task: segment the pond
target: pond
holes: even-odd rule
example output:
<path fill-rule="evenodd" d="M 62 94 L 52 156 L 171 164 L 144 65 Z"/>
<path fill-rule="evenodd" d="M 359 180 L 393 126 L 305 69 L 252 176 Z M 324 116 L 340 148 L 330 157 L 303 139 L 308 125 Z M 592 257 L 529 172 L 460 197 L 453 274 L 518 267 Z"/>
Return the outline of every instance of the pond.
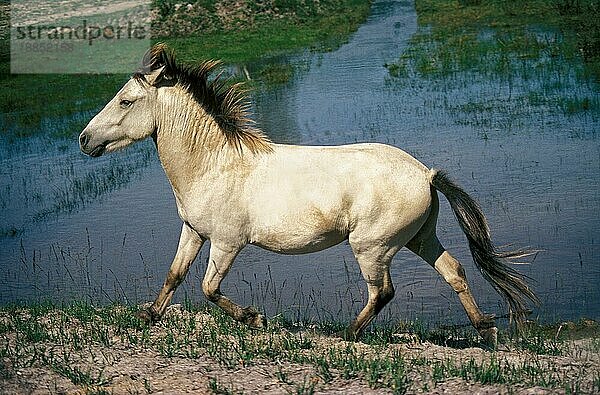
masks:
<path fill-rule="evenodd" d="M 395 61 L 406 50 L 417 27 L 413 2 L 375 1 L 368 19 L 346 44 L 331 53 L 304 53 L 269 61 L 293 67 L 293 78 L 281 85 L 262 85 L 252 94 L 257 122 L 275 142 L 299 144 L 326 145 L 370 141 L 388 143 L 404 149 L 429 166 L 444 169 L 478 200 L 487 215 L 496 244 L 539 249 L 530 264 L 517 267 L 530 278 L 543 304 L 531 314 L 543 320 L 589 318 L 600 319 L 599 210 L 600 147 L 597 132 L 600 128 L 600 115 L 596 110 L 568 113 L 546 103 L 532 104 L 531 83 L 517 78 L 506 81 L 465 73 L 449 83 L 422 78 L 393 79 L 384 64 Z M 0 303 L 35 300 L 143 303 L 153 299 L 163 282 L 177 245 L 180 225 L 173 196 L 150 140 L 123 151 L 94 160 L 80 154 L 76 141 L 35 137 L 12 142 L 0 141 L 0 282 Z M 242 304 L 255 304 L 270 316 L 281 314 L 293 319 L 320 320 L 348 320 L 366 301 L 366 289 L 347 242 L 322 252 L 296 256 L 282 256 L 249 246 L 241 253 L 221 290 Z M 409 252 L 401 251 L 394 259 L 392 273 L 397 296 L 381 314 L 380 321 L 414 320 L 458 324 L 468 321 L 455 294 L 431 267 Z M 443 244 L 463 263 L 478 303 L 487 313 L 506 314 L 499 298 L 473 266 L 465 239 L 443 197 L 438 232 Z M 200 285 L 209 252 L 205 246 L 174 301 L 204 302 Z M 568 94 L 598 100 L 597 88 L 568 75 L 562 82 Z M 93 117 L 92 112 L 45 120 L 39 126 L 48 131 L 62 123 Z M 260 66 L 247 65 L 250 75 Z"/>

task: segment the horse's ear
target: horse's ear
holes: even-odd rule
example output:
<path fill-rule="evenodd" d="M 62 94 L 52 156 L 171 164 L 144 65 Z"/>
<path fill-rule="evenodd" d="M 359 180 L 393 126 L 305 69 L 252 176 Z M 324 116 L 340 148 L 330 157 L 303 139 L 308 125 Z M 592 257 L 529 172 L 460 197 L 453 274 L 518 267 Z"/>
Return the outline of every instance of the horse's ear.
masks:
<path fill-rule="evenodd" d="M 162 66 L 152 71 L 144 76 L 147 82 L 151 85 L 155 85 L 164 77 L 166 76 L 164 74 L 165 70 L 165 66 Z"/>
<path fill-rule="evenodd" d="M 141 66 L 137 74 L 142 74 L 144 78 L 149 84 L 154 85 L 165 79 L 172 79 L 172 71 L 175 66 L 175 59 L 172 51 L 165 43 L 158 43 L 147 50 L 142 59 Z"/>

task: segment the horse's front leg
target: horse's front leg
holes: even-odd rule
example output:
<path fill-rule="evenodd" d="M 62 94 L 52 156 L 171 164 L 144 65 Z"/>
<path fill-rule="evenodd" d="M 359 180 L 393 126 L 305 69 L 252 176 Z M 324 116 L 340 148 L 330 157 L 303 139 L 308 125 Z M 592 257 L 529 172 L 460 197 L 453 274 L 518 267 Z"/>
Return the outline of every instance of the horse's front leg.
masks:
<path fill-rule="evenodd" d="M 204 242 L 204 239 L 199 236 L 194 230 L 184 223 L 182 229 L 177 251 L 164 284 L 157 298 L 151 306 L 147 310 L 143 310 L 137 315 L 146 322 L 155 322 L 160 320 L 173 296 L 176 289 L 184 279 Z"/>
<path fill-rule="evenodd" d="M 210 256 L 207 268 L 202 284 L 203 293 L 209 300 L 217 305 L 233 318 L 250 326 L 256 328 L 262 328 L 266 327 L 266 318 L 253 307 L 242 307 L 232 301 L 220 292 L 220 284 L 229 271 L 234 260 L 241 248 L 229 248 L 221 247 L 215 242 L 211 240 Z"/>

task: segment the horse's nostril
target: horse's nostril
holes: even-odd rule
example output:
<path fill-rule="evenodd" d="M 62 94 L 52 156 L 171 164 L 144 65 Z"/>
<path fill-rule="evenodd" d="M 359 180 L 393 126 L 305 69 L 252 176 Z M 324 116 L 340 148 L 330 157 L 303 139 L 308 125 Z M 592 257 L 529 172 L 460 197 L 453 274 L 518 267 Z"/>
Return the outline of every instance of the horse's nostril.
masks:
<path fill-rule="evenodd" d="M 81 147 L 84 147 L 87 143 L 89 141 L 89 137 L 84 133 L 82 133 L 79 138 L 79 142 Z"/>

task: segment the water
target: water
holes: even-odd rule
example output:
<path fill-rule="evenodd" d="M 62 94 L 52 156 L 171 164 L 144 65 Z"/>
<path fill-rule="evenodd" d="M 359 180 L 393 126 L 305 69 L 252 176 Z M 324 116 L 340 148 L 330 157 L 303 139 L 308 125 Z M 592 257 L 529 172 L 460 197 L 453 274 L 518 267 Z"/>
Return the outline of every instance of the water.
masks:
<path fill-rule="evenodd" d="M 508 83 L 465 73 L 462 83 L 446 84 L 415 78 L 404 81 L 392 79 L 383 64 L 397 60 L 417 28 L 412 2 L 375 1 L 369 20 L 338 51 L 322 54 L 307 53 L 276 60 L 292 64 L 296 73 L 290 82 L 278 87 L 263 86 L 254 95 L 256 117 L 273 141 L 302 144 L 337 144 L 364 141 L 384 142 L 403 148 L 430 166 L 445 169 L 479 200 L 489 220 L 494 240 L 500 245 L 512 243 L 541 250 L 530 265 L 517 268 L 532 278 L 543 305 L 533 313 L 544 320 L 590 318 L 600 319 L 600 276 L 598 230 L 600 150 L 597 133 L 600 115 L 592 112 L 567 115 L 551 106 L 532 106 L 522 101 L 533 83 L 514 80 Z M 38 138 L 17 144 L 2 143 L 0 206 L 2 221 L 0 244 L 0 303 L 37 299 L 145 302 L 153 299 L 161 286 L 177 244 L 180 227 L 173 196 L 150 141 L 95 161 L 80 155 L 76 143 Z M 255 304 L 271 315 L 282 313 L 298 319 L 349 319 L 363 306 L 367 292 L 349 247 L 343 243 L 323 252 L 299 256 L 282 256 L 249 246 L 241 253 L 221 290 L 242 304 Z M 422 319 L 434 322 L 466 322 L 466 318 L 454 293 L 428 265 L 404 250 L 394 260 L 392 273 L 397 296 L 382 313 L 380 320 Z M 440 239 L 463 264 L 477 300 L 485 311 L 504 314 L 498 297 L 473 267 L 465 240 L 443 197 L 438 229 Z M 203 301 L 200 284 L 209 251 L 206 245 L 175 298 Z M 598 98 L 594 88 L 569 79 L 571 92 Z M 257 65 L 248 65 L 251 74 Z"/>

